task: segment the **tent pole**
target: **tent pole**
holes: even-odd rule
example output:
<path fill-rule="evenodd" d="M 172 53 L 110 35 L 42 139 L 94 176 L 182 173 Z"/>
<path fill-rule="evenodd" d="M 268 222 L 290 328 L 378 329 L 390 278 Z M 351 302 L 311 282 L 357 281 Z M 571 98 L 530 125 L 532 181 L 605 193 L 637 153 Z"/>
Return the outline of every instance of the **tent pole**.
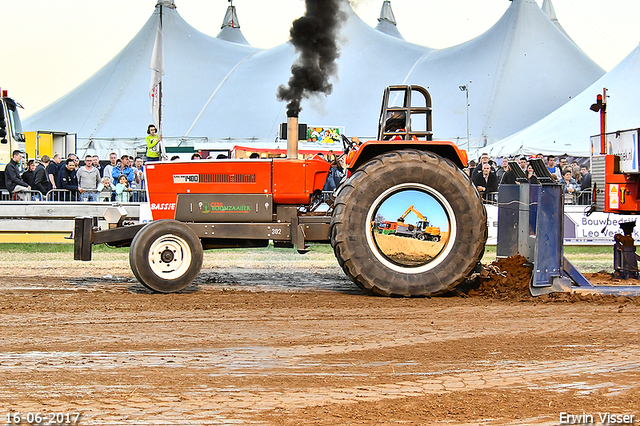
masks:
<path fill-rule="evenodd" d="M 158 116 L 158 127 L 159 127 L 158 131 L 161 136 L 162 134 L 162 117 L 162 105 L 163 101 L 162 88 L 162 78 L 159 83 L 159 89 Z M 163 29 L 163 7 L 164 6 L 160 5 L 160 24 L 161 32 Z"/>

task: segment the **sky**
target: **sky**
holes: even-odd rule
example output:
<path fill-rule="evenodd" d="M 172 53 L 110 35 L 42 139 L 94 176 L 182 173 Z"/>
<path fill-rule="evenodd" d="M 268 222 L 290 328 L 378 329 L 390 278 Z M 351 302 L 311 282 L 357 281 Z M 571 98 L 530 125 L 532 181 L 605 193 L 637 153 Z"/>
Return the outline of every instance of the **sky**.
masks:
<path fill-rule="evenodd" d="M 110 60 L 132 39 L 152 14 L 157 0 L 2 0 L 0 4 L 0 15 L 4 35 L 3 64 L 0 70 L 0 88 L 9 90 L 10 95 L 24 106 L 23 118 L 48 105 L 83 82 Z M 597 63 L 608 72 L 638 46 L 640 39 L 638 20 L 640 16 L 640 0 L 552 0 L 560 23 L 576 43 Z M 459 44 L 480 35 L 498 21 L 510 4 L 508 0 L 390 0 L 401 33 L 407 41 L 433 48 L 443 48 Z M 304 0 L 234 0 L 243 34 L 251 45 L 262 48 L 272 48 L 287 41 L 291 22 L 304 13 Z M 205 34 L 217 36 L 228 4 L 228 0 L 175 0 L 178 12 L 192 26 Z M 356 12 L 369 25 L 376 27 L 383 0 L 351 0 Z M 543 0 L 536 0 L 541 7 Z"/>

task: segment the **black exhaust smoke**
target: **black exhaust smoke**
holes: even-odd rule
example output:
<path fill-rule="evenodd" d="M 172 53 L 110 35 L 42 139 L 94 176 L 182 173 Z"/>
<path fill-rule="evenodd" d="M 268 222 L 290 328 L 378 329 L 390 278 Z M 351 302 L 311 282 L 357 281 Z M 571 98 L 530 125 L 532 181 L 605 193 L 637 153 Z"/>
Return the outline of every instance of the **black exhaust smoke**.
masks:
<path fill-rule="evenodd" d="M 328 96 L 332 91 L 333 87 L 328 79 L 337 72 L 337 65 L 335 61 L 340 54 L 337 42 L 337 36 L 341 24 L 348 16 L 340 10 L 340 3 L 346 0 L 305 0 L 306 11 L 304 16 L 294 21 L 290 30 L 291 42 L 299 53 L 299 56 L 291 68 L 292 74 L 287 86 L 282 85 L 278 87 L 277 96 L 279 100 L 288 101 L 287 108 L 287 117 L 298 116 L 301 109 L 300 103 L 303 98 L 307 98 L 314 94 L 323 93 Z"/>

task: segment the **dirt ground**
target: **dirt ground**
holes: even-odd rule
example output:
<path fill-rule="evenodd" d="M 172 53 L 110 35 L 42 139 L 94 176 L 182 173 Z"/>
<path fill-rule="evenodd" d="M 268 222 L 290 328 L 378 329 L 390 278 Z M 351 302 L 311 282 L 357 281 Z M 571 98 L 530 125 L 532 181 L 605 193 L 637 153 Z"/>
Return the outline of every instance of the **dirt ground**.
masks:
<path fill-rule="evenodd" d="M 411 265 L 413 264 L 420 265 L 435 257 L 440 253 L 444 246 L 449 233 L 445 233 L 441 242 L 422 241 L 417 239 L 393 235 L 375 234 L 375 240 L 381 252 L 390 258 L 405 265 Z"/>
<path fill-rule="evenodd" d="M 564 295 L 532 298 L 526 293 L 528 270 L 519 260 L 496 264 L 492 276 L 448 297 L 412 299 L 370 297 L 353 286 L 330 257 L 293 262 L 253 259 L 238 267 L 238 260 L 205 258 L 205 268 L 194 285 L 177 295 L 151 294 L 133 278 L 124 256 L 74 264 L 69 253 L 51 258 L 30 259 L 28 254 L 1 259 L 5 268 L 0 272 L 0 363 L 2 424 L 7 424 L 7 414 L 43 413 L 47 425 L 52 413 L 80 413 L 79 425 L 558 425 L 575 415 L 593 416 L 592 424 L 601 424 L 599 414 L 634 416 L 630 424 L 640 424 L 640 301 L 629 297 Z"/>

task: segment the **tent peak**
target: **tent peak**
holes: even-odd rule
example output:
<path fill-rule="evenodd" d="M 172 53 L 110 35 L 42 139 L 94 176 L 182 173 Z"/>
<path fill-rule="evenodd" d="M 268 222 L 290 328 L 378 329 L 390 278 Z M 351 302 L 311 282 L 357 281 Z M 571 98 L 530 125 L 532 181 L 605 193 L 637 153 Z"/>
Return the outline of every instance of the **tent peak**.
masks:
<path fill-rule="evenodd" d="M 391 7 L 390 0 L 384 0 L 376 29 L 381 32 L 393 37 L 403 40 L 405 39 L 400 33 L 397 27 L 397 23 L 393 12 Z"/>
<path fill-rule="evenodd" d="M 551 0 L 544 0 L 541 9 L 554 25 L 570 40 L 575 44 L 575 43 L 564 29 L 560 23 L 558 19 L 553 5 Z"/>
<path fill-rule="evenodd" d="M 233 6 L 232 0 L 229 0 L 230 5 L 228 6 L 221 28 L 229 27 L 234 28 L 240 28 L 235 6 Z"/>
<path fill-rule="evenodd" d="M 158 0 L 156 7 L 160 6 L 167 7 L 172 9 L 176 9 L 176 6 L 174 0 Z"/>
<path fill-rule="evenodd" d="M 541 7 L 543 11 L 552 22 L 554 21 L 558 21 L 558 19 L 553 5 L 551 1 L 552 0 L 544 0 L 543 3 L 542 7 Z"/>
<path fill-rule="evenodd" d="M 379 22 L 386 21 L 394 25 L 398 25 L 391 7 L 390 0 L 384 0 L 383 3 L 381 11 L 380 16 L 378 19 Z"/>
<path fill-rule="evenodd" d="M 236 10 L 232 0 L 228 0 L 229 4 L 223 20 L 220 33 L 216 37 L 216 38 L 231 42 L 248 46 L 249 44 L 245 37 L 243 35 L 240 29 L 240 26 Z"/>

